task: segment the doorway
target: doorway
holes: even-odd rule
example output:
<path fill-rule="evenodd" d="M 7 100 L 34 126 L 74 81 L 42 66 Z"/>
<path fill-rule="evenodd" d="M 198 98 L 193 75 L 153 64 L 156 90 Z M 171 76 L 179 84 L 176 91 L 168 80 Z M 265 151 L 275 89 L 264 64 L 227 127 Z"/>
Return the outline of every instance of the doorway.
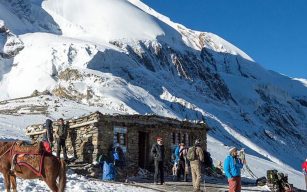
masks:
<path fill-rule="evenodd" d="M 150 162 L 149 161 L 149 151 L 150 153 L 149 144 L 149 133 L 145 132 L 139 132 L 139 143 L 138 141 L 139 147 L 139 167 L 144 168 L 142 169 L 147 169 Z"/>

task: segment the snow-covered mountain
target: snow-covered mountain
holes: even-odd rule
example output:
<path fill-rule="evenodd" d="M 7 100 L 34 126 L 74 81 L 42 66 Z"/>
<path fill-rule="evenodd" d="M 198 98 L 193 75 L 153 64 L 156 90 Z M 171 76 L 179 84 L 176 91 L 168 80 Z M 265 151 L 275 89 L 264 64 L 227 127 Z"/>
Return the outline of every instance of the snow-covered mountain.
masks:
<path fill-rule="evenodd" d="M 48 94 L 50 95 L 0 102 L 1 121 L 5 125 L 25 126 L 33 121 L 42 121 L 44 116 L 35 116 L 40 112 L 44 115 L 56 117 L 61 116 L 70 117 L 98 109 L 103 112 L 136 113 L 154 113 L 166 116 L 199 121 L 205 119 L 211 128 L 210 138 L 228 145 L 234 145 L 247 148 L 247 153 L 273 162 L 293 172 L 300 171 L 300 164 L 306 158 L 307 140 L 307 89 L 306 80 L 292 78 L 264 69 L 245 53 L 230 43 L 214 34 L 205 32 L 194 31 L 174 22 L 160 14 L 138 0 L 14 0 L 0 0 L 0 100 L 6 100 L 34 95 Z M 297 186 L 303 188 L 302 182 L 295 181 Z M 25 114 L 20 117 L 10 116 Z"/>

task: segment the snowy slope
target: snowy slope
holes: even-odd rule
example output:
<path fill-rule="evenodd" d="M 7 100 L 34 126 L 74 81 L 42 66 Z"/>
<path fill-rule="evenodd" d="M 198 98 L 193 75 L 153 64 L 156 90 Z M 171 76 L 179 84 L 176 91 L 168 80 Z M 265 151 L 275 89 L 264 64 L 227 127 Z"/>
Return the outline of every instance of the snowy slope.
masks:
<path fill-rule="evenodd" d="M 108 183 L 96 180 L 91 180 L 79 175 L 69 171 L 67 175 L 67 187 L 65 191 L 70 192 L 76 192 L 74 191 L 83 192 L 98 192 L 102 191 L 107 192 L 127 192 L 131 191 L 136 192 L 152 192 L 155 190 L 144 189 L 144 188 L 128 186 L 123 184 L 113 183 Z M 47 186 L 43 181 L 37 180 L 25 180 L 17 179 L 17 183 L 18 191 L 26 192 L 31 191 L 37 191 L 42 192 L 47 191 Z M 0 191 L 4 191 L 3 177 L 0 174 Z"/>
<path fill-rule="evenodd" d="M 252 154 L 247 154 L 246 156 L 246 160 L 248 165 L 251 170 L 256 176 L 260 178 L 261 177 L 266 176 L 266 171 L 271 169 L 273 168 L 288 175 L 289 179 L 289 182 L 294 184 L 294 186 L 304 189 L 305 185 L 304 184 L 304 178 L 301 172 L 299 171 L 294 170 L 288 167 L 285 167 L 277 164 L 271 161 L 260 158 L 256 156 L 250 155 Z M 222 143 L 218 141 L 213 138 L 209 137 L 208 142 L 209 151 L 212 155 L 213 160 L 215 165 L 216 164 L 223 159 L 225 159 L 225 155 L 223 155 L 228 153 L 229 147 L 225 147 Z M 244 178 L 248 178 L 253 179 L 253 177 L 248 172 L 245 167 L 242 171 L 242 177 Z M 219 150 L 219 153 L 215 152 Z"/>
<path fill-rule="evenodd" d="M 18 100 L 7 101 L 0 103 L 0 125 L 6 127 L 0 134 L 1 138 L 23 138 L 23 134 L 18 134 L 26 125 L 43 121 L 47 114 L 56 118 L 64 115 L 68 118 L 94 111 L 128 113 L 151 113 L 183 119 L 196 120 L 206 120 L 211 128 L 210 137 L 228 146 L 233 145 L 247 148 L 247 152 L 255 157 L 265 169 L 270 166 L 294 172 L 293 178 L 298 181 L 301 162 L 306 158 L 307 96 L 306 80 L 292 78 L 264 69 L 239 48 L 212 33 L 194 31 L 172 21 L 149 7 L 138 0 L 95 0 L 91 1 L 57 0 L 16 0 L 8 1 L 0 0 L 0 100 L 30 96 L 33 92 L 48 93 L 52 95 Z M 212 151 L 216 157 L 220 157 L 226 154 Z M 15 130 L 8 136 L 9 130 L 8 125 Z M 296 183 L 301 189 L 303 184 Z M 264 175 L 265 170 L 260 169 Z"/>
<path fill-rule="evenodd" d="M 103 42 L 118 39 L 138 40 L 147 39 L 154 39 L 160 35 L 164 35 L 165 33 L 155 18 L 150 16 L 137 8 L 126 1 L 118 0 L 111 1 L 107 0 L 94 0 L 90 3 L 85 0 L 76 1 L 72 0 L 60 1 L 62 0 L 55 0 L 51 1 L 46 1 L 43 3 L 43 7 L 50 12 L 51 15 L 57 15 L 56 20 L 60 25 L 64 35 L 93 41 L 94 42 Z M 79 27 L 81 31 L 72 31 L 71 26 L 67 26 L 67 23 Z M 116 11 L 113 11 L 115 7 Z"/>

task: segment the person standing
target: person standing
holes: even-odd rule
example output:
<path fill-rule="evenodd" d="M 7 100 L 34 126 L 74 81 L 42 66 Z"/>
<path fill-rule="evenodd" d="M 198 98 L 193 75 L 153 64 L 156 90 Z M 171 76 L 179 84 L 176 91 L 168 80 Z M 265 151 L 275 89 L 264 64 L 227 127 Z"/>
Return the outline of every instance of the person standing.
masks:
<path fill-rule="evenodd" d="M 303 161 L 302 167 L 303 173 L 305 177 L 306 189 L 307 191 L 307 158 L 304 163 Z"/>
<path fill-rule="evenodd" d="M 226 176 L 228 180 L 229 186 L 229 192 L 240 192 L 241 190 L 241 170 L 243 167 L 243 163 L 239 157 L 238 159 L 237 148 L 235 147 L 231 147 L 229 151 L 229 155 L 226 158 L 224 162 L 224 171 Z"/>
<path fill-rule="evenodd" d="M 189 148 L 187 156 L 187 158 L 190 162 L 192 178 L 193 187 L 193 191 L 196 192 L 200 192 L 201 172 L 201 163 L 205 162 L 204 161 L 204 155 L 200 145 L 200 140 L 198 139 L 195 140 L 195 144 L 194 146 Z"/>
<path fill-rule="evenodd" d="M 177 175 L 178 177 L 179 165 L 179 158 L 180 144 L 178 145 L 173 149 L 175 150 L 172 150 L 172 159 L 173 165 L 172 169 L 173 175 L 173 179 L 175 182 L 175 178 L 178 182 L 178 178 Z"/>
<path fill-rule="evenodd" d="M 42 142 L 46 152 L 51 153 L 52 153 L 53 143 L 53 129 L 52 122 L 53 124 L 52 120 L 48 119 L 46 119 L 46 121 L 43 127 L 45 129 L 45 133 L 44 131 Z"/>
<path fill-rule="evenodd" d="M 178 159 L 178 166 L 177 177 L 177 181 L 179 181 L 181 176 L 182 175 L 183 175 L 185 183 L 187 181 L 187 177 L 188 173 L 187 168 L 188 170 L 187 156 L 188 150 L 185 146 L 185 144 L 183 140 L 179 145 L 179 149 L 178 154 L 179 152 Z"/>
<path fill-rule="evenodd" d="M 165 153 L 165 149 L 163 144 L 163 140 L 161 137 L 157 137 L 157 143 L 152 145 L 151 154 L 154 159 L 155 172 L 154 175 L 154 183 L 157 184 L 158 184 L 158 176 L 160 173 L 160 182 L 162 186 L 164 183 L 164 167 Z"/>
<path fill-rule="evenodd" d="M 211 176 L 213 175 L 214 169 L 213 161 L 211 157 L 211 155 L 207 150 L 203 150 L 204 156 L 203 170 L 205 171 L 206 175 Z"/>
<path fill-rule="evenodd" d="M 57 150 L 57 157 L 60 158 L 61 148 L 63 151 L 64 160 L 67 161 L 68 159 L 66 149 L 66 141 L 68 133 L 68 124 L 65 124 L 63 119 L 61 117 L 58 121 L 58 126 L 55 133 L 56 134 Z"/>
<path fill-rule="evenodd" d="M 115 178 L 119 181 L 127 181 L 127 172 L 125 166 L 126 168 L 126 161 L 124 152 L 122 148 L 119 143 L 116 143 L 114 148 L 113 149 L 113 154 L 114 164 L 116 172 L 117 177 Z"/>

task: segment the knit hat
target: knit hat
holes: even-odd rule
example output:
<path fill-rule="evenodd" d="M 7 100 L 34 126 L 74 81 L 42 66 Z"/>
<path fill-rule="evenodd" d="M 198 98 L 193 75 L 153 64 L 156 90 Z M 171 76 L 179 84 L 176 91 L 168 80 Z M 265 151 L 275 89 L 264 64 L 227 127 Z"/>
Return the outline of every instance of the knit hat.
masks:
<path fill-rule="evenodd" d="M 231 147 L 229 150 L 229 154 L 231 154 L 234 150 L 238 150 L 237 149 L 236 147 Z"/>

